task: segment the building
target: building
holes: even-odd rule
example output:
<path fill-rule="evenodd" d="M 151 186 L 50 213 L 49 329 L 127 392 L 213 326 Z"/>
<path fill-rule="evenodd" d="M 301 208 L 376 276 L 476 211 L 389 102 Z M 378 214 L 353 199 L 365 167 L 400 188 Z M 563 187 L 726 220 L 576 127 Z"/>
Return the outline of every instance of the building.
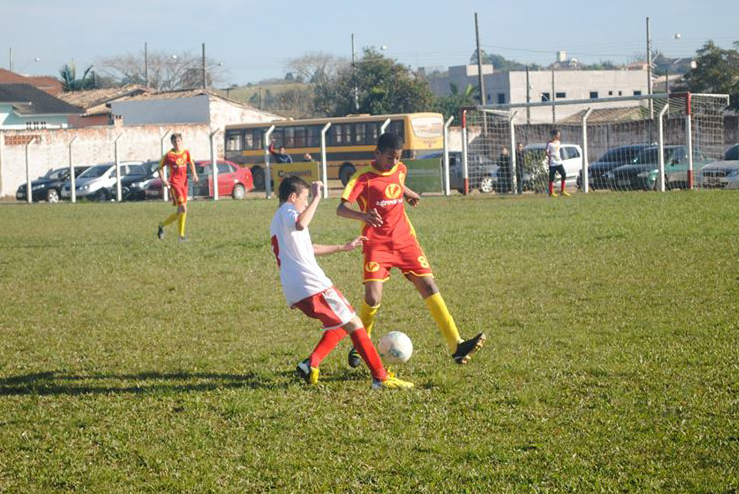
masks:
<path fill-rule="evenodd" d="M 213 91 L 205 89 L 183 90 L 140 94 L 115 100 L 109 104 L 114 118 L 120 118 L 124 126 L 158 124 L 205 124 L 213 128 L 223 129 L 226 124 L 252 122 L 266 122 L 285 119 L 283 117 L 228 99 Z"/>
<path fill-rule="evenodd" d="M 8 70 L 0 68 L 0 84 L 29 84 L 37 88 L 54 96 L 56 96 L 63 92 L 63 85 L 59 80 L 51 76 L 24 76 Z"/>
<path fill-rule="evenodd" d="M 70 118 L 70 126 L 75 128 L 104 125 L 111 125 L 113 122 L 110 106 L 111 102 L 121 99 L 155 91 L 144 86 L 132 84 L 121 87 L 65 92 L 61 93 L 58 97 L 63 100 L 72 105 L 81 107 L 84 113 Z"/>
<path fill-rule="evenodd" d="M 80 107 L 74 106 L 39 89 L 29 84 L 7 84 L 0 84 L 0 130 L 51 129 L 69 128 L 69 119 L 84 112 Z"/>

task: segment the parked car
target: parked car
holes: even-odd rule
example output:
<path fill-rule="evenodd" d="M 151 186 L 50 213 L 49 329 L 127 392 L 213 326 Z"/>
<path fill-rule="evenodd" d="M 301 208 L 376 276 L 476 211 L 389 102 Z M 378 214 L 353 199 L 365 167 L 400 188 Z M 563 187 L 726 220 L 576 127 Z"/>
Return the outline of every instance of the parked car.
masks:
<path fill-rule="evenodd" d="M 723 160 L 710 163 L 702 168 L 699 185 L 705 188 L 718 188 L 735 189 L 739 188 L 739 161 L 735 160 Z"/>
<path fill-rule="evenodd" d="M 593 189 L 603 189 L 607 188 L 607 180 L 602 176 L 606 173 L 620 166 L 633 163 L 636 157 L 641 150 L 654 145 L 654 144 L 635 144 L 615 147 L 610 149 L 597 160 L 588 166 L 588 177 L 589 187 Z M 583 174 L 581 169 L 577 179 L 577 187 L 582 189 L 582 184 Z"/>
<path fill-rule="evenodd" d="M 110 162 L 96 165 L 89 168 L 79 175 L 76 179 L 76 196 L 79 198 L 86 198 L 99 201 L 105 201 L 110 199 L 115 196 L 110 192 L 115 189 L 117 180 L 115 163 Z M 132 169 L 140 169 L 141 161 L 126 161 L 119 163 L 121 176 L 124 177 L 129 174 Z M 71 182 L 67 181 L 62 188 L 62 197 L 67 198 L 71 197 Z"/>
<path fill-rule="evenodd" d="M 522 187 L 524 191 L 530 190 L 541 192 L 547 189 L 549 169 L 546 156 L 546 143 L 535 143 L 524 146 L 523 151 L 524 160 L 523 167 Z M 563 164 L 565 168 L 567 182 L 571 183 L 575 182 L 582 168 L 582 151 L 580 145 L 565 143 L 561 143 L 560 152 Z M 508 184 L 498 183 L 504 180 L 511 180 L 507 177 L 499 177 L 495 175 L 496 189 L 509 189 Z M 516 163 L 517 168 L 522 164 Z"/>
<path fill-rule="evenodd" d="M 657 186 L 657 178 L 659 171 L 659 146 L 651 146 L 640 151 L 632 164 L 624 165 L 604 174 L 609 189 L 616 190 L 654 190 Z M 681 145 L 664 146 L 665 186 L 667 190 L 674 188 L 687 188 L 688 182 L 687 176 L 688 164 L 687 146 Z M 694 170 L 701 170 L 709 161 L 699 150 L 693 148 L 693 160 Z M 696 181 L 700 182 L 700 177 L 696 175 Z"/>
<path fill-rule="evenodd" d="M 477 188 L 483 193 L 489 193 L 493 192 L 493 178 L 498 168 L 496 163 L 479 155 L 468 153 L 468 184 L 470 190 Z M 455 189 L 464 194 L 464 178 L 462 157 L 462 153 L 458 151 L 449 151 L 449 163 L 450 189 Z M 442 174 L 443 178 L 443 152 L 433 152 L 423 156 L 419 159 L 440 159 Z"/>
<path fill-rule="evenodd" d="M 726 152 L 724 158 L 725 161 L 735 161 L 739 160 L 739 144 L 738 144 L 729 148 Z"/>
<path fill-rule="evenodd" d="M 44 200 L 50 203 L 55 203 L 60 200 L 62 187 L 69 178 L 69 167 L 50 169 L 45 175 L 31 182 L 32 194 L 32 201 L 36 202 Z M 16 199 L 20 201 L 27 201 L 26 189 L 28 184 L 24 183 L 18 187 L 16 194 Z M 86 166 L 75 166 L 75 177 L 77 177 L 89 167 Z"/>
<path fill-rule="evenodd" d="M 217 164 L 218 168 L 218 186 L 219 196 L 226 196 L 230 195 L 235 199 L 240 200 L 244 198 L 246 193 L 254 188 L 251 172 L 248 168 L 239 166 L 229 161 L 219 160 Z M 212 197 L 214 192 L 212 167 L 210 161 L 196 161 L 195 166 L 199 182 L 195 183 L 191 178 L 191 174 L 188 166 L 189 195 L 196 196 Z M 145 190 L 146 197 L 150 199 L 161 199 L 163 196 L 161 179 L 153 178 Z"/>
<path fill-rule="evenodd" d="M 146 197 L 146 189 L 152 180 L 158 179 L 159 160 L 152 160 L 144 163 L 139 167 L 132 169 L 130 173 L 121 179 L 122 199 L 125 201 L 133 201 L 144 200 Z M 112 189 L 112 195 L 115 195 L 115 183 Z"/>

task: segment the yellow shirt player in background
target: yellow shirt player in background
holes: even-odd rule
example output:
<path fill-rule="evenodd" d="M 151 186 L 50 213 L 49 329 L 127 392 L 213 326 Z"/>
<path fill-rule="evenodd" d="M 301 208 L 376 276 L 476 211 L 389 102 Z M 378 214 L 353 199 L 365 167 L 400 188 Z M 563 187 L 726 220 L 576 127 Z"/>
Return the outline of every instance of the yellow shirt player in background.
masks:
<path fill-rule="evenodd" d="M 358 170 L 347 184 L 337 210 L 337 215 L 365 223 L 361 234 L 369 239 L 364 243 L 364 271 L 365 299 L 359 314 L 369 335 L 381 302 L 384 282 L 388 279 L 392 267 L 400 269 L 407 279 L 412 282 L 426 303 L 449 348 L 455 363 L 466 364 L 470 358 L 484 343 L 485 337 L 483 332 L 468 340 L 462 339 L 435 282 L 430 265 L 416 238 L 415 232 L 405 212 L 403 200 L 414 206 L 419 202 L 420 196 L 405 185 L 406 167 L 400 160 L 403 144 L 402 137 L 393 133 L 385 133 L 379 137 L 374 160 L 368 168 Z M 360 364 L 359 354 L 352 348 L 349 354 L 349 365 L 354 368 Z M 349 207 L 354 202 L 358 202 L 359 210 Z"/>
<path fill-rule="evenodd" d="M 199 180 L 196 174 L 195 165 L 189 151 L 182 148 L 182 137 L 180 133 L 174 133 L 171 137 L 173 148 L 162 157 L 159 167 L 159 174 L 163 187 L 169 188 L 173 203 L 177 207 L 177 211 L 168 217 L 158 225 L 158 238 L 162 240 L 165 234 L 164 227 L 178 220 L 179 240 L 187 240 L 185 233 L 185 226 L 187 211 L 187 194 L 188 188 L 187 167 L 190 167 L 193 179 L 197 184 Z M 168 169 L 168 178 L 163 174 L 165 165 Z"/>

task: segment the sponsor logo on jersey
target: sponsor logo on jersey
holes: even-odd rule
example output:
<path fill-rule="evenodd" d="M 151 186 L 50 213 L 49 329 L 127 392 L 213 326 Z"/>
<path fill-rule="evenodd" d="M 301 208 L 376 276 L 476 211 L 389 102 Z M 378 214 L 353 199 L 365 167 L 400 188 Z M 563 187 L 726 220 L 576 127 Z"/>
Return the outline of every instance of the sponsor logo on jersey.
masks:
<path fill-rule="evenodd" d="M 402 188 L 399 184 L 391 183 L 385 189 L 385 197 L 389 199 L 397 199 L 401 196 L 402 192 Z"/>
<path fill-rule="evenodd" d="M 380 269 L 380 265 L 377 262 L 371 261 L 365 265 L 365 270 L 370 273 L 378 271 Z"/>

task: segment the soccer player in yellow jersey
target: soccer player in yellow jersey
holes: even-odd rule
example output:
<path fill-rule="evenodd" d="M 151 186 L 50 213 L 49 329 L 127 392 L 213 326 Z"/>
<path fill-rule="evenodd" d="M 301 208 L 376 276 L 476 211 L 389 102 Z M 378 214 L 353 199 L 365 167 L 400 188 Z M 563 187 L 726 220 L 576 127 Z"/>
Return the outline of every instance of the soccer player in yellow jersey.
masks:
<path fill-rule="evenodd" d="M 403 200 L 414 206 L 419 202 L 420 196 L 405 185 L 406 167 L 400 160 L 403 144 L 402 137 L 393 133 L 385 133 L 379 137 L 374 160 L 368 168 L 357 171 L 347 184 L 337 210 L 337 215 L 364 222 L 362 235 L 368 239 L 364 244 L 364 273 L 365 299 L 359 314 L 369 335 L 382 300 L 383 283 L 388 279 L 391 267 L 398 268 L 416 288 L 426 303 L 447 344 L 454 361 L 459 364 L 466 364 L 470 358 L 484 343 L 485 337 L 483 332 L 468 340 L 463 340 L 434 280 L 430 265 L 416 238 L 415 232 L 405 212 Z M 360 364 L 359 356 L 352 347 L 349 356 L 349 365 L 354 368 Z M 359 210 L 350 207 L 353 202 L 358 202 Z"/>
<path fill-rule="evenodd" d="M 157 236 L 161 241 L 164 237 L 164 227 L 178 220 L 179 240 L 186 240 L 185 233 L 185 226 L 187 211 L 187 194 L 188 186 L 187 169 L 189 165 L 194 182 L 198 183 L 194 162 L 188 150 L 182 148 L 182 135 L 174 132 L 171 137 L 173 148 L 162 157 L 159 167 L 159 173 L 162 185 L 170 191 L 173 203 L 177 207 L 177 211 L 168 217 L 158 225 L 158 231 Z M 168 168 L 169 178 L 165 177 L 163 170 L 165 166 Z"/>

